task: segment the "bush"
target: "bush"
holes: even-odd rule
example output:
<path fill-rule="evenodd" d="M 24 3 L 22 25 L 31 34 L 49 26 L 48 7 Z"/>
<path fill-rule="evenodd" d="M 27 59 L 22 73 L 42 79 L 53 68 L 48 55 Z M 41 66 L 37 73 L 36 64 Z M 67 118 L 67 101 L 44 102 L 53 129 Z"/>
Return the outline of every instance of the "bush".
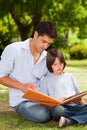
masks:
<path fill-rule="evenodd" d="M 70 58 L 73 59 L 86 59 L 87 57 L 87 45 L 83 45 L 77 44 L 79 45 L 73 45 L 75 46 L 71 47 L 69 52 L 70 54 Z"/>

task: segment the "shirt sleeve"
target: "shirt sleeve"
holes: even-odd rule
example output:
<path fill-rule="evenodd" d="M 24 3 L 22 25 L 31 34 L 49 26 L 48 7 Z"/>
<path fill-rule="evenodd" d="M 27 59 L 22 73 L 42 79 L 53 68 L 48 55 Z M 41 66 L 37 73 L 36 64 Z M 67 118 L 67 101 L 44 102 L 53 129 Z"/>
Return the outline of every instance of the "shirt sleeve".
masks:
<path fill-rule="evenodd" d="M 0 77 L 7 76 L 10 74 L 14 66 L 14 60 L 15 54 L 15 50 L 12 45 L 8 45 L 4 50 L 1 56 L 0 65 Z"/>
<path fill-rule="evenodd" d="M 76 80 L 75 79 L 73 75 L 71 75 L 72 80 L 74 88 L 76 93 L 80 93 L 80 90 L 77 86 Z"/>

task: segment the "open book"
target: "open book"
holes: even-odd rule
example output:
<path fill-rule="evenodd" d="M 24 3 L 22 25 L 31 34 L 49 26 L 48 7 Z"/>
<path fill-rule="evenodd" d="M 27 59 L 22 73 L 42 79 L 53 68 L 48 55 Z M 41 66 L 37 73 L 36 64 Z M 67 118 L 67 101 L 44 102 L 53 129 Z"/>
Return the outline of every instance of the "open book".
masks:
<path fill-rule="evenodd" d="M 29 90 L 23 95 L 23 99 L 24 98 L 28 99 L 34 102 L 38 102 L 37 103 L 45 105 L 49 107 L 53 107 L 59 105 L 63 105 L 67 104 L 71 102 L 73 102 L 73 100 L 78 99 L 86 95 L 87 93 L 87 91 L 82 92 L 78 94 L 76 94 L 65 99 L 63 101 L 57 100 L 56 99 L 51 97 L 44 94 L 42 94 L 33 90 L 29 89 L 31 90 Z"/>

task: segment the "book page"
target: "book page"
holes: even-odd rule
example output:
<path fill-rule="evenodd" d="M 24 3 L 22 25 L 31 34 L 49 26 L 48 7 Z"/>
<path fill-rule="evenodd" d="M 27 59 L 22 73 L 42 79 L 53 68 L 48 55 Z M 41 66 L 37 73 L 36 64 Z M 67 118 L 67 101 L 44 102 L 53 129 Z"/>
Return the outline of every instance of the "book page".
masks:
<path fill-rule="evenodd" d="M 64 105 L 65 104 L 69 104 L 67 103 L 73 102 L 73 101 L 83 97 L 83 96 L 87 95 L 87 91 L 82 92 L 71 96 L 65 99 L 64 100 L 62 104 Z"/>

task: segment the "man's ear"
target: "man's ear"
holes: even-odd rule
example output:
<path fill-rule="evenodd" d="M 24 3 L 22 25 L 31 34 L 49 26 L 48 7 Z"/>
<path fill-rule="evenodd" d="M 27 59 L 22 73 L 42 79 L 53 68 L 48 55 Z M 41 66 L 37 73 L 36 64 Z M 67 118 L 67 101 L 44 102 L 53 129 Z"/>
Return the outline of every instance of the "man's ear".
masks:
<path fill-rule="evenodd" d="M 34 33 L 34 38 L 37 38 L 38 36 L 38 32 L 36 30 Z"/>

